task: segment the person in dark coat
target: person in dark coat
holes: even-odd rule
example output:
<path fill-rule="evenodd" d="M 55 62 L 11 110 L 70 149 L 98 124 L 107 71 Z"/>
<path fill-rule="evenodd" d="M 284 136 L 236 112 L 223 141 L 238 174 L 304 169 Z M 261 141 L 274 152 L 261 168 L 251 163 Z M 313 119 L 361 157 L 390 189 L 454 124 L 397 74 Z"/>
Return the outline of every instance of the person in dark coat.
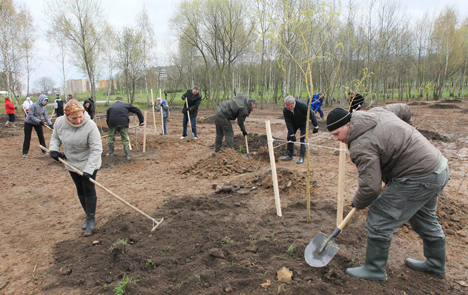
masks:
<path fill-rule="evenodd" d="M 295 134 L 299 128 L 300 129 L 301 139 L 300 158 L 296 163 L 301 165 L 304 161 L 305 154 L 307 148 L 305 144 L 305 138 L 307 123 L 307 112 L 309 111 L 310 115 L 310 119 L 314 127 L 313 133 L 318 133 L 318 123 L 316 117 L 312 111 L 305 102 L 299 100 L 295 100 L 293 96 L 288 96 L 284 99 L 285 105 L 283 113 L 286 124 L 288 130 L 287 139 L 289 141 L 287 145 L 287 156 L 281 159 L 283 161 L 290 161 L 293 159 L 294 149 L 294 143 L 296 140 Z"/>
<path fill-rule="evenodd" d="M 124 150 L 127 160 L 131 160 L 129 153 L 129 138 L 128 134 L 129 124 L 129 113 L 131 112 L 137 114 L 139 121 L 139 125 L 142 126 L 144 125 L 144 118 L 140 109 L 127 103 L 125 103 L 119 100 L 115 100 L 117 101 L 107 109 L 106 120 L 108 127 L 108 140 L 109 152 L 106 156 L 113 156 L 114 154 L 115 132 L 120 132 L 121 138 L 123 144 Z"/>
<path fill-rule="evenodd" d="M 84 110 L 87 112 L 90 117 L 91 120 L 94 121 L 94 110 L 93 110 L 91 102 L 89 100 L 85 100 L 83 103 Z"/>
<path fill-rule="evenodd" d="M 183 133 L 181 139 L 185 139 L 187 136 L 187 130 L 188 116 L 187 112 L 189 112 L 191 124 L 192 131 L 194 135 L 194 139 L 197 139 L 196 116 L 197 117 L 199 105 L 200 105 L 202 98 L 201 94 L 199 92 L 199 87 L 194 86 L 193 89 L 188 89 L 186 93 L 182 97 L 182 101 L 187 99 L 188 103 L 188 108 L 184 101 L 184 106 L 182 110 L 183 116 Z"/>
<path fill-rule="evenodd" d="M 358 93 L 356 93 L 348 92 L 348 100 L 350 105 L 349 106 L 349 110 L 351 113 L 355 111 L 361 110 L 361 108 L 364 102 L 364 98 Z"/>
<path fill-rule="evenodd" d="M 216 134 L 215 145 L 215 152 L 221 152 L 223 136 L 225 136 L 228 148 L 233 149 L 234 139 L 234 134 L 231 121 L 237 119 L 237 122 L 244 136 L 248 135 L 244 124 L 246 118 L 257 106 L 257 101 L 254 99 L 250 99 L 246 94 L 240 93 L 232 99 L 222 102 L 215 113 Z"/>
<path fill-rule="evenodd" d="M 56 94 L 56 98 L 54 104 L 54 109 L 57 117 L 63 116 L 64 114 L 64 101 L 61 99 L 59 94 Z"/>

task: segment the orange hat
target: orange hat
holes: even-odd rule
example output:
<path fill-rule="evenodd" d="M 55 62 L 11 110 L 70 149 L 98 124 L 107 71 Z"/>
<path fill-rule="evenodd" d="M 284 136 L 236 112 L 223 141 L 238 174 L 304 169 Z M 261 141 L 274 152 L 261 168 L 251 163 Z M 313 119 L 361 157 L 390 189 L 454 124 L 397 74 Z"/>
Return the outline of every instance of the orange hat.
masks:
<path fill-rule="evenodd" d="M 84 107 L 83 106 L 80 102 L 75 99 L 71 99 L 64 107 L 64 112 L 66 116 L 67 116 L 74 112 L 80 111 L 84 111 Z"/>

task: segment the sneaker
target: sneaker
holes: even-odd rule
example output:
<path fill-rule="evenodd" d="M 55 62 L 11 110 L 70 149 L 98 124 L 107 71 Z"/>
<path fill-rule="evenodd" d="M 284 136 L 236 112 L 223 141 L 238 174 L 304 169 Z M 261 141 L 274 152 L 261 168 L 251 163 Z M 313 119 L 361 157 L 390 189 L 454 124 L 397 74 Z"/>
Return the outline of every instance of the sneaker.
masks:
<path fill-rule="evenodd" d="M 23 158 L 26 158 L 27 156 L 27 154 L 23 154 Z"/>
<path fill-rule="evenodd" d="M 181 138 L 181 140 L 187 138 L 187 136 L 181 136 L 180 140 Z"/>
<path fill-rule="evenodd" d="M 43 152 L 44 155 L 49 155 L 49 153 L 47 152 Z"/>
<path fill-rule="evenodd" d="M 197 140 L 198 138 L 196 136 L 192 139 Z"/>

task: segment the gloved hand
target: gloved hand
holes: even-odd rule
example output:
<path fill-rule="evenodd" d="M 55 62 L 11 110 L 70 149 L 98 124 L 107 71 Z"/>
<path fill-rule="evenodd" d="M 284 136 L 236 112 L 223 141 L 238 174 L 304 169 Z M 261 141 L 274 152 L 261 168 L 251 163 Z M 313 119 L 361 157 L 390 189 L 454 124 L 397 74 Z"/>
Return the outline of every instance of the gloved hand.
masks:
<path fill-rule="evenodd" d="M 325 120 L 325 117 L 323 116 L 320 118 L 323 120 Z"/>
<path fill-rule="evenodd" d="M 351 207 L 354 208 L 355 207 L 353 203 L 351 203 Z"/>
<path fill-rule="evenodd" d="M 244 137 L 248 135 L 249 134 L 245 131 L 243 131 L 243 135 Z"/>
<path fill-rule="evenodd" d="M 318 126 L 315 126 L 313 130 L 313 133 L 318 133 L 319 129 Z"/>
<path fill-rule="evenodd" d="M 85 180 L 89 180 L 90 179 L 92 175 L 89 174 L 85 172 L 83 172 L 82 178 Z"/>
<path fill-rule="evenodd" d="M 67 159 L 65 155 L 56 151 L 50 151 L 50 157 L 56 160 L 57 161 L 59 161 L 59 158 L 63 158 L 61 159 L 65 160 Z"/>
<path fill-rule="evenodd" d="M 141 122 L 140 121 L 139 126 L 144 126 L 145 124 L 145 122 Z"/>
<path fill-rule="evenodd" d="M 51 124 L 48 126 L 52 129 L 54 129 L 53 124 Z"/>
<path fill-rule="evenodd" d="M 45 126 L 44 122 L 42 121 L 40 121 L 40 125 Z"/>
<path fill-rule="evenodd" d="M 15 110 L 17 110 L 17 107 L 15 105 Z"/>

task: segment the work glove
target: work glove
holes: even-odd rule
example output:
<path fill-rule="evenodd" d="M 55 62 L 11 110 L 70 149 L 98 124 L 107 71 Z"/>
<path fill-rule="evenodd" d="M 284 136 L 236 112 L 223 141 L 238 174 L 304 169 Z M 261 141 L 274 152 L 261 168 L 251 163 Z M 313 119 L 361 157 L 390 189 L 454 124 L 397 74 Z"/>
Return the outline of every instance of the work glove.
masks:
<path fill-rule="evenodd" d="M 51 124 L 48 126 L 52 129 L 54 129 L 54 128 L 53 124 Z"/>
<path fill-rule="evenodd" d="M 244 137 L 248 135 L 249 134 L 245 131 L 243 131 L 243 135 Z"/>
<path fill-rule="evenodd" d="M 320 118 L 323 120 L 325 120 L 325 117 L 323 116 Z"/>
<path fill-rule="evenodd" d="M 15 105 L 15 110 L 17 110 L 17 107 Z"/>
<path fill-rule="evenodd" d="M 318 126 L 315 126 L 313 130 L 313 133 L 318 133 L 319 129 Z"/>
<path fill-rule="evenodd" d="M 145 124 L 145 122 L 141 122 L 140 121 L 139 126 L 144 126 Z"/>
<path fill-rule="evenodd" d="M 65 160 L 67 159 L 65 155 L 56 151 L 50 151 L 50 157 L 56 160 L 57 161 L 59 161 L 59 158 L 63 158 L 61 159 Z"/>
<path fill-rule="evenodd" d="M 89 180 L 90 179 L 92 175 L 88 174 L 90 173 L 83 172 L 82 178 L 85 180 Z"/>
<path fill-rule="evenodd" d="M 44 122 L 42 121 L 40 121 L 40 125 L 45 126 Z"/>

